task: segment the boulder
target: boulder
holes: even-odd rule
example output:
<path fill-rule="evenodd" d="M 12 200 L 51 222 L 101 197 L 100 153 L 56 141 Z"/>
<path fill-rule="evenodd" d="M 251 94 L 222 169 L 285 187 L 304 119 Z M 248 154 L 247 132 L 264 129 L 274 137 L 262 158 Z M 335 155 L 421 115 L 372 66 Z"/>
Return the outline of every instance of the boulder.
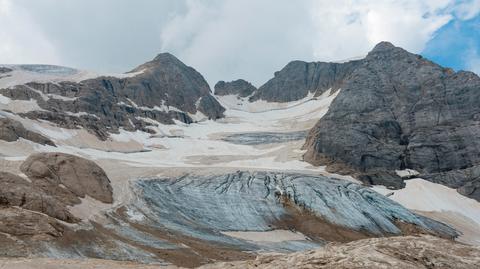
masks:
<path fill-rule="evenodd" d="M 18 208 L 12 207 L 0 207 L 0 233 L 3 233 L 22 238 L 44 240 L 62 236 L 64 229 L 64 227 L 53 218 L 39 213 Z"/>
<path fill-rule="evenodd" d="M 68 222 L 74 222 L 79 221 L 68 210 L 62 201 L 44 191 L 25 179 L 13 174 L 5 172 L 0 172 L 0 206 L 8 207 L 17 206 L 29 210 L 43 213 L 51 217 Z"/>
<path fill-rule="evenodd" d="M 214 90 L 215 95 L 223 96 L 224 95 L 236 95 L 239 97 L 247 97 L 254 93 L 257 89 L 257 88 L 250 83 L 242 79 L 237 79 L 239 80 L 231 81 L 232 82 L 219 81 L 214 87 L 215 92 Z"/>
<path fill-rule="evenodd" d="M 40 144 L 45 145 L 56 146 L 51 140 L 44 136 L 26 129 L 24 127 L 20 122 L 7 118 L 0 118 L 0 140 L 3 140 L 9 142 L 17 141 L 20 137 L 21 138 Z"/>
<path fill-rule="evenodd" d="M 51 194 L 56 192 L 51 189 L 59 190 L 64 187 L 67 191 L 72 193 L 77 197 L 83 198 L 87 195 L 104 203 L 113 203 L 112 189 L 109 179 L 103 169 L 92 161 L 77 156 L 61 153 L 39 153 L 29 156 L 27 159 L 20 167 L 21 171 L 27 175 L 33 182 Z M 62 200 L 69 199 L 66 202 L 72 203 L 72 197 L 67 196 Z"/>

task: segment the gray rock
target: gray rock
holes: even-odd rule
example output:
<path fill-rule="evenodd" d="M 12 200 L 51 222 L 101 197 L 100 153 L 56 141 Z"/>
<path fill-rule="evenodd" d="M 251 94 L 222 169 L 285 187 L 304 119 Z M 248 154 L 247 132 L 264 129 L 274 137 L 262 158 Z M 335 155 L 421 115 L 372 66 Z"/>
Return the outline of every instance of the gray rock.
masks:
<path fill-rule="evenodd" d="M 219 96 L 228 95 L 237 95 L 240 97 L 245 97 L 249 96 L 257 90 L 257 88 L 250 83 L 242 79 L 237 79 L 239 80 L 231 81 L 232 82 L 219 81 L 214 87 L 215 92 L 214 90 L 215 95 L 221 95 Z"/>
<path fill-rule="evenodd" d="M 11 69 L 6 67 L 5 67 L 0 67 L 0 74 L 8 73 L 14 70 Z"/>
<path fill-rule="evenodd" d="M 335 90 L 341 88 L 344 81 L 361 62 L 359 61 L 352 61 L 344 63 L 312 62 L 294 61 L 286 65 L 282 70 L 275 72 L 274 77 L 260 87 L 250 99 L 250 101 L 263 100 L 273 102 L 286 102 L 295 101 L 304 98 L 310 93 L 315 93 L 317 96 L 329 89 Z"/>
<path fill-rule="evenodd" d="M 421 172 L 422 176 L 432 181 L 459 188 L 469 183 L 461 192 L 471 197 L 478 199 L 476 176 L 472 176 L 467 169 L 480 164 L 480 105 L 480 78 L 472 72 L 454 72 L 384 41 L 375 47 L 358 65 L 343 82 L 342 90 L 331 105 L 328 112 L 309 133 L 305 147 L 308 151 L 305 156 L 306 161 L 316 164 L 324 157 L 347 164 L 361 172 L 402 169 L 410 168 Z M 455 180 L 450 176 L 453 172 L 462 174 L 462 180 Z"/>
<path fill-rule="evenodd" d="M 148 132 L 153 132 L 147 127 L 152 125 L 140 118 L 146 118 L 154 120 L 164 124 L 173 124 L 174 119 L 187 123 L 194 122 L 188 113 L 194 114 L 200 111 L 211 119 L 217 119 L 223 117 L 224 109 L 211 94 L 210 88 L 200 73 L 185 65 L 171 54 L 165 53 L 158 55 L 155 59 L 140 66 L 130 72 L 136 73 L 130 77 L 123 78 L 111 77 L 102 77 L 86 80 L 78 83 L 72 82 L 48 83 L 29 83 L 6 89 L 0 89 L 0 94 L 15 100 L 35 100 L 44 111 L 33 111 L 20 115 L 33 119 L 47 120 L 66 128 L 74 128 L 83 127 L 102 139 L 106 139 L 110 133 L 117 133 L 120 128 L 130 131 L 140 130 Z M 66 98 L 59 98 L 51 95 L 61 96 Z"/>
<path fill-rule="evenodd" d="M 203 114 L 208 116 L 208 119 L 213 119 L 213 120 L 221 118 L 225 117 L 224 116 L 224 114 L 223 114 L 225 110 L 212 95 L 207 95 L 201 98 L 198 106 L 198 110 L 203 113 Z"/>
<path fill-rule="evenodd" d="M 21 138 L 40 144 L 45 145 L 55 146 L 55 144 L 49 139 L 37 133 L 28 130 L 24 128 L 24 127 L 21 123 L 11 119 L 5 118 L 0 118 L 0 140 L 3 140 L 9 142 L 17 141 L 20 137 Z"/>

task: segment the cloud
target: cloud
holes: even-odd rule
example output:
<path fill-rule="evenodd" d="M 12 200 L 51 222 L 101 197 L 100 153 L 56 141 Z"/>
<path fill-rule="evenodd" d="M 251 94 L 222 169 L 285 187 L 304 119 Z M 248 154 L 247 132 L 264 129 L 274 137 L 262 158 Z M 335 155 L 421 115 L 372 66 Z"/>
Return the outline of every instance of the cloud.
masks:
<path fill-rule="evenodd" d="M 341 60 L 366 54 L 378 41 L 387 40 L 414 52 L 420 53 L 437 31 L 452 20 L 469 20 L 480 11 L 480 0 L 427 0 L 423 1 L 411 0 L 294 0 L 167 0 L 161 1 L 139 0 L 79 0 L 75 1 L 53 0 L 0 0 L 0 41 L 0 62 L 46 62 L 102 71 L 127 71 L 139 64 L 151 59 L 158 53 L 167 51 L 172 53 L 201 72 L 212 86 L 216 81 L 243 78 L 251 81 L 258 86 L 273 76 L 273 72 L 280 69 L 291 60 L 322 61 Z"/>
<path fill-rule="evenodd" d="M 50 40 L 34 22 L 26 11 L 14 4 L 14 2 L 9 0 L 0 0 L 0 61 L 2 63 L 40 63 L 59 64 L 60 60 L 56 52 L 56 49 Z"/>
<path fill-rule="evenodd" d="M 476 48 L 473 48 L 473 47 L 467 52 L 467 56 L 465 60 L 466 62 L 466 69 L 470 70 L 478 75 L 480 75 L 480 55 Z"/>
<path fill-rule="evenodd" d="M 277 70 L 293 59 L 332 61 L 365 55 L 377 43 L 384 40 L 390 41 L 411 51 L 419 53 L 437 30 L 449 22 L 453 17 L 455 2 L 447 0 L 413 1 L 408 0 L 394 1 L 340 0 L 334 2 L 325 0 L 283 1 L 255 1 L 251 0 L 241 1 L 228 0 L 224 1 L 190 1 L 186 2 L 186 12 L 171 19 L 164 27 L 162 33 L 162 49 L 171 51 L 183 60 L 197 68 L 206 76 L 211 84 L 219 80 L 230 80 L 243 77 L 259 85 L 272 76 L 273 71 Z"/>
<path fill-rule="evenodd" d="M 480 13 L 480 0 L 463 0 L 465 1 L 461 1 L 455 5 L 452 5 L 452 9 L 454 13 L 459 19 L 463 20 L 467 20 L 471 19 Z"/>

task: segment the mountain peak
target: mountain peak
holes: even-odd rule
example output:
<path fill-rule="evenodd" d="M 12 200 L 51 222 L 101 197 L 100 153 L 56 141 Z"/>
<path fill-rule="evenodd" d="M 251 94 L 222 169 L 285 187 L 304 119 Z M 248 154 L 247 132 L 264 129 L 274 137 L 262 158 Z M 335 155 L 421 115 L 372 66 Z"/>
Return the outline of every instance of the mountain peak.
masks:
<path fill-rule="evenodd" d="M 172 54 L 168 52 L 163 52 L 165 53 L 160 53 L 152 60 L 155 61 L 168 61 L 166 60 L 175 61 L 180 61 L 179 59 Z"/>
<path fill-rule="evenodd" d="M 391 43 L 387 41 L 381 41 L 373 48 L 371 52 L 376 52 L 387 51 L 392 50 L 398 48 Z"/>
<path fill-rule="evenodd" d="M 127 73 L 129 73 L 148 70 L 154 70 L 158 68 L 160 66 L 168 65 L 175 66 L 185 66 L 185 64 L 172 54 L 167 52 L 163 53 L 161 53 L 157 55 L 154 59 L 143 64 L 137 67 L 131 71 Z"/>

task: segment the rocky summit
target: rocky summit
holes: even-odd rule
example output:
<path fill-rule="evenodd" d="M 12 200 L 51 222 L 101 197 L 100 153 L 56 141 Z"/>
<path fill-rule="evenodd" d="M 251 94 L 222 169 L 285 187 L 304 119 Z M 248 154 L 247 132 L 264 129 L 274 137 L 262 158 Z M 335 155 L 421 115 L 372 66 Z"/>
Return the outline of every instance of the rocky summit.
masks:
<path fill-rule="evenodd" d="M 257 88 L 250 83 L 242 79 L 237 79 L 239 80 L 232 81 L 230 82 L 220 81 L 216 84 L 214 88 L 215 90 L 215 95 L 236 95 L 239 97 L 247 97 L 254 93 L 257 89 Z"/>
<path fill-rule="evenodd" d="M 200 119 L 217 119 L 223 117 L 224 108 L 213 98 L 209 86 L 201 74 L 192 68 L 186 65 L 169 53 L 164 53 L 159 55 L 151 61 L 139 66 L 128 73 L 115 76 L 102 76 L 78 81 L 39 82 L 34 80 L 27 83 L 4 88 L 0 87 L 0 93 L 4 96 L 13 100 L 35 100 L 41 109 L 23 112 L 19 115 L 26 118 L 50 121 L 65 128 L 85 128 L 103 140 L 107 139 L 110 133 L 118 133 L 119 128 L 130 131 L 139 130 L 151 132 L 149 128 L 153 121 L 165 124 L 173 124 L 177 120 L 188 124 Z M 33 68 L 19 65 L 18 69 L 39 73 L 51 73 L 57 68 Z"/>
<path fill-rule="evenodd" d="M 377 44 L 365 58 L 341 63 L 292 61 L 259 88 L 242 79 L 215 84 L 215 95 L 201 74 L 169 53 L 161 53 L 152 60 L 123 74 L 104 74 L 53 65 L 4 65 L 0 70 L 0 268 L 401 268 L 479 268 L 480 238 L 480 135 L 479 124 L 480 78 L 474 73 L 448 69 L 387 42 Z"/>
<path fill-rule="evenodd" d="M 350 74 L 341 87 L 341 91 L 330 107 L 328 112 L 309 133 L 305 147 L 307 151 L 304 159 L 315 164 L 323 164 L 339 163 L 349 166 L 363 174 L 359 178 L 371 184 L 381 184 L 386 171 L 410 169 L 418 171 L 423 178 L 454 188 L 458 188 L 459 192 L 480 201 L 480 182 L 478 178 L 480 159 L 480 128 L 478 116 L 480 108 L 477 104 L 480 100 L 480 78 L 472 72 L 453 72 L 417 55 L 410 53 L 385 41 L 377 45 Z M 387 184 L 397 186 L 403 180 L 398 176 L 395 182 Z"/>

